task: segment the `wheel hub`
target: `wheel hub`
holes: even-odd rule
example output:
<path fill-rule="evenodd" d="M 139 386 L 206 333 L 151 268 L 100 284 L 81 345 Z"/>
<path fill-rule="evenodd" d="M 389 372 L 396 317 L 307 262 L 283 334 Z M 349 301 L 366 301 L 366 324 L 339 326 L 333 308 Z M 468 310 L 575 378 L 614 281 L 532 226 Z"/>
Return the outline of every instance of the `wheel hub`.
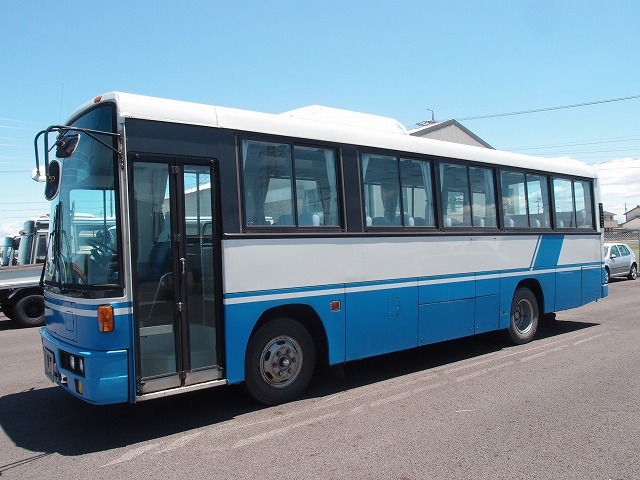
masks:
<path fill-rule="evenodd" d="M 526 299 L 522 299 L 517 305 L 514 312 L 514 320 L 515 326 L 520 333 L 525 334 L 530 330 L 533 323 L 533 307 Z"/>
<path fill-rule="evenodd" d="M 290 337 L 280 337 L 273 340 L 266 345 L 263 351 L 260 369 L 262 377 L 267 383 L 276 388 L 284 388 L 294 382 L 299 373 L 302 362 L 302 356 L 301 349 L 296 340 Z"/>

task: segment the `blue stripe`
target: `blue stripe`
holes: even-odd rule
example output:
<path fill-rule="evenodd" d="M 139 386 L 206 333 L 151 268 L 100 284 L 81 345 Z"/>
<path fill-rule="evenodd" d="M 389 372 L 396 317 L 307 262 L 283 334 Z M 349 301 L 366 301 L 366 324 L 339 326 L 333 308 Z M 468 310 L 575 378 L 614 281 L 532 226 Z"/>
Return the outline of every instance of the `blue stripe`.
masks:
<path fill-rule="evenodd" d="M 133 308 L 133 302 L 116 302 L 118 303 L 109 302 L 109 299 L 101 299 L 91 300 L 96 303 L 82 303 L 71 297 L 64 300 L 61 300 L 57 298 L 52 298 L 45 293 L 45 299 L 49 304 L 62 307 L 67 306 L 71 303 L 75 304 L 75 308 L 81 310 L 97 310 L 97 307 L 101 305 L 112 305 L 114 309 L 127 308 Z"/>
<path fill-rule="evenodd" d="M 539 248 L 537 250 L 537 254 L 533 262 L 533 268 L 544 267 L 557 267 L 560 254 L 564 238 L 564 235 L 546 235 L 541 237 Z"/>
<path fill-rule="evenodd" d="M 539 250 L 541 239 L 543 237 L 539 236 L 538 237 L 537 242 L 534 250 L 534 254 L 532 258 L 532 260 L 530 264 L 530 269 L 533 269 L 535 261 L 537 257 Z"/>
<path fill-rule="evenodd" d="M 475 280 L 479 281 L 491 279 L 487 277 L 515 276 L 520 274 L 527 275 L 538 273 L 555 273 L 557 268 L 565 268 L 579 270 L 586 267 L 599 267 L 602 262 L 590 262 L 578 264 L 556 265 L 559 254 L 557 248 L 562 246 L 562 238 L 558 241 L 541 241 L 538 253 L 534 258 L 533 267 L 477 272 L 467 272 L 414 278 L 392 279 L 352 283 L 278 289 L 247 292 L 224 293 L 224 300 L 233 303 L 234 300 L 243 300 L 239 303 L 245 303 L 249 301 L 262 301 L 259 299 L 277 295 L 280 299 L 284 297 L 300 298 L 306 295 L 320 294 L 333 295 L 363 288 L 374 291 L 380 289 L 397 287 L 399 288 L 413 286 L 417 283 L 432 282 L 440 282 L 447 288 L 459 283 L 463 283 Z M 549 236 L 545 238 L 558 238 Z"/>

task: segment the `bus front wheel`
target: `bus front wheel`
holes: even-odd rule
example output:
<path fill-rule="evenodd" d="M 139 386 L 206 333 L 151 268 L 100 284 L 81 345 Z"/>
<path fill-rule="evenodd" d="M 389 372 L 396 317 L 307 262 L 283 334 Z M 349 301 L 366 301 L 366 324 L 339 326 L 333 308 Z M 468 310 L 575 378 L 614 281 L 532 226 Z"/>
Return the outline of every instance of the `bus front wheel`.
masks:
<path fill-rule="evenodd" d="M 514 294 L 511 306 L 509 332 L 510 337 L 515 344 L 522 344 L 530 342 L 533 338 L 536 332 L 539 318 L 538 303 L 536 297 L 531 290 L 525 287 L 521 287 L 516 290 Z"/>
<path fill-rule="evenodd" d="M 313 373 L 315 362 L 315 350 L 314 343 L 310 334 L 301 324 L 291 319 L 281 318 L 269 322 L 261 327 L 253 334 L 248 343 L 245 359 L 245 387 L 251 396 L 260 402 L 269 405 L 281 404 L 292 400 L 300 394 L 307 386 Z"/>

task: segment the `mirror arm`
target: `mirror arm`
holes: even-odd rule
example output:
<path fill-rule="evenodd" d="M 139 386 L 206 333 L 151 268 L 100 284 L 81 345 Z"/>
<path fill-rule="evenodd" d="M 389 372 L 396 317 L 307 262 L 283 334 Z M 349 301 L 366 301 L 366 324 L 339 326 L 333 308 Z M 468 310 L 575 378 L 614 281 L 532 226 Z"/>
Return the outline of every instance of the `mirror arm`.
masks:
<path fill-rule="evenodd" d="M 37 174 L 40 174 L 40 165 L 38 149 L 38 141 L 40 136 L 44 135 L 44 171 L 45 175 L 48 175 L 49 163 L 49 144 L 48 137 L 51 132 L 58 132 L 58 138 L 62 135 L 69 131 L 75 131 L 84 133 L 91 138 L 120 156 L 121 151 L 108 144 L 95 135 L 106 135 L 117 138 L 121 137 L 119 133 L 107 132 L 76 127 L 56 125 L 52 125 L 46 129 L 38 132 L 34 140 L 35 157 Z"/>

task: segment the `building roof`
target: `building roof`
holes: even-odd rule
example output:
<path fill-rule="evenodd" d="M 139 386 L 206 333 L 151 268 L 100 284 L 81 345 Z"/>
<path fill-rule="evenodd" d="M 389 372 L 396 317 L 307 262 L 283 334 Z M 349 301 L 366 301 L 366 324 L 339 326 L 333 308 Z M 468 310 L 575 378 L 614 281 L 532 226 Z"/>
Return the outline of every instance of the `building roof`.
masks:
<path fill-rule="evenodd" d="M 638 205 L 625 212 L 624 215 L 626 215 L 638 209 L 640 209 L 640 205 Z"/>
<path fill-rule="evenodd" d="M 422 122 L 416 129 L 409 130 L 409 134 L 415 136 L 435 139 L 475 146 L 479 146 L 492 149 L 493 147 L 454 119 L 441 122 Z"/>

